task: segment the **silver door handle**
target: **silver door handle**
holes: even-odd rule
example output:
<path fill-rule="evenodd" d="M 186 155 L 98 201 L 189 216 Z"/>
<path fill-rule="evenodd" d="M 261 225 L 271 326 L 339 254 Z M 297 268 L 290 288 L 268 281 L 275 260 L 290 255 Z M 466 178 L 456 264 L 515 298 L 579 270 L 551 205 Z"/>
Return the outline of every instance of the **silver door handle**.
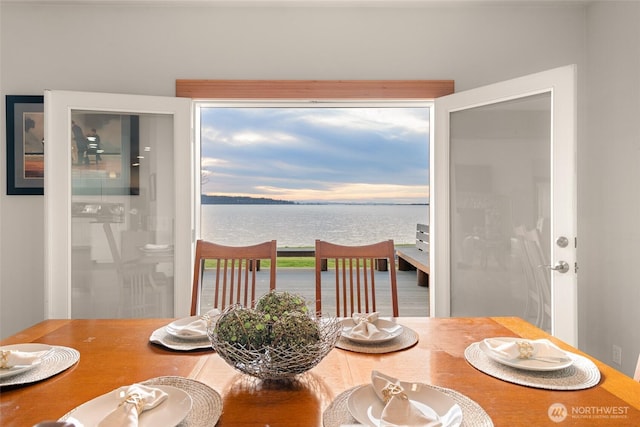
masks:
<path fill-rule="evenodd" d="M 551 270 L 557 271 L 561 273 L 566 273 L 569 271 L 570 267 L 568 263 L 564 261 L 559 261 L 555 266 L 549 265 L 543 265 L 542 267 L 548 268 Z"/>

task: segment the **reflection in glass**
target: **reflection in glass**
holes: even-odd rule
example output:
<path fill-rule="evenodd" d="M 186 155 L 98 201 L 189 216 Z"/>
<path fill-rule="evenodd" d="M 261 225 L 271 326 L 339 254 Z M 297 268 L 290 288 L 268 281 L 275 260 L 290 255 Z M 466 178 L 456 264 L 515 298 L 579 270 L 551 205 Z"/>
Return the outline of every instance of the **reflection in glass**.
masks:
<path fill-rule="evenodd" d="M 550 327 L 549 299 L 550 291 L 550 273 L 542 265 L 549 264 L 550 174 L 550 100 L 549 93 L 524 98 L 452 113 L 451 118 L 451 259 L 451 316 L 499 316 L 510 315 L 522 317 L 546 329 Z"/>
<path fill-rule="evenodd" d="M 139 116 L 135 115 L 92 113 L 74 113 L 71 128 L 72 170 L 73 194 L 95 195 L 106 194 L 138 195 L 139 191 L 139 167 L 140 145 Z"/>
<path fill-rule="evenodd" d="M 72 168 L 71 172 L 72 214 L 72 318 L 173 317 L 173 224 L 174 220 L 173 117 L 150 114 L 137 115 L 89 111 L 73 111 L 71 117 Z"/>

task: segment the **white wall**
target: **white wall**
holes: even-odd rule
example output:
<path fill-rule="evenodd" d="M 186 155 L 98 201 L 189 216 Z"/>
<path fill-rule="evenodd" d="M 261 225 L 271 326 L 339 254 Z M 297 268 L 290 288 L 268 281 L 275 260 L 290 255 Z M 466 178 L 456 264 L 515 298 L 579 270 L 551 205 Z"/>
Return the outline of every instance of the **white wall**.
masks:
<path fill-rule="evenodd" d="M 483 6 L 435 6 L 420 8 L 329 8 L 253 8 L 207 7 L 1 4 L 0 15 L 0 88 L 3 94 L 41 94 L 45 88 L 159 95 L 174 95 L 175 78 L 272 79 L 455 79 L 457 91 L 568 64 L 578 64 L 581 102 L 585 102 L 588 65 L 603 74 L 611 72 L 604 64 L 587 62 L 586 54 L 613 55 L 627 66 L 626 52 L 586 46 L 588 29 L 615 31 L 607 35 L 608 41 L 615 41 L 621 28 L 609 29 L 609 10 L 617 6 L 598 5 L 592 14 L 583 5 L 570 2 L 556 5 L 545 2 L 538 6 L 501 5 Z M 4 189 L 0 201 L 0 337 L 6 336 L 43 319 L 43 198 L 39 196 L 6 196 Z M 581 245 L 579 259 L 591 263 L 582 270 L 592 273 L 580 298 L 589 313 L 581 312 L 581 347 L 608 362 L 610 354 L 604 337 L 628 324 L 638 324 L 637 314 L 622 320 L 612 311 L 619 300 L 624 300 L 639 273 L 626 266 L 620 272 L 627 280 L 615 280 L 606 285 L 617 289 L 610 303 L 600 306 L 602 287 L 597 277 L 604 275 L 604 244 L 610 257 L 629 258 L 630 241 L 623 252 L 607 233 L 598 231 L 596 243 L 588 241 Z M 602 193 L 617 184 L 615 175 L 608 177 L 606 189 L 601 185 L 604 171 L 591 166 L 602 155 L 601 142 L 584 133 L 582 139 L 587 141 L 587 155 L 579 158 L 581 189 L 587 182 Z M 591 192 L 580 190 L 581 202 L 591 210 L 579 220 L 595 232 L 608 217 Z M 606 116 L 613 126 L 621 109 L 611 100 L 614 111 Z M 628 336 L 620 339 L 625 356 L 631 344 Z M 619 231 L 631 228 L 631 217 L 623 217 L 629 224 L 618 223 Z M 624 78 L 637 85 L 637 79 L 625 74 Z M 581 107 L 581 124 L 588 122 L 583 118 L 586 107 Z M 628 21 L 623 9 L 615 14 Z M 614 152 L 604 157 L 613 163 Z M 636 10 L 634 4 L 618 6 Z M 5 163 L 4 143 L 0 162 Z M 0 185 L 6 188 L 4 173 Z M 598 131 L 609 136 L 608 128 Z M 596 328 L 600 332 L 595 336 L 590 332 Z"/>
<path fill-rule="evenodd" d="M 640 301 L 640 193 L 637 189 L 640 179 L 640 34 L 640 1 L 627 2 L 601 2 L 588 8 L 587 92 L 581 103 L 586 107 L 587 120 L 584 124 L 579 154 L 579 265 L 581 347 L 591 354 L 611 364 L 612 344 L 622 346 L 622 371 L 631 376 L 640 351 L 640 316 L 638 308 Z"/>

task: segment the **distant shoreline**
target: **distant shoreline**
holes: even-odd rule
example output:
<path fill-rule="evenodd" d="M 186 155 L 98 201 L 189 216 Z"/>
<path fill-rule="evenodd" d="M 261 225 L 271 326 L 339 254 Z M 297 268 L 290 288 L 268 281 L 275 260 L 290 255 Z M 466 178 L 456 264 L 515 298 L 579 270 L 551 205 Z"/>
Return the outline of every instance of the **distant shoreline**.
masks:
<path fill-rule="evenodd" d="M 259 205 L 276 204 L 280 205 L 287 204 L 296 204 L 295 202 L 279 200 L 267 198 L 257 198 L 242 196 L 225 196 L 205 195 L 201 195 L 201 204 L 235 204 L 233 205 L 241 204 L 261 204 Z"/>
<path fill-rule="evenodd" d="M 430 203 L 402 203 L 380 202 L 297 202 L 282 200 L 267 198 L 258 198 L 243 196 L 227 196 L 205 195 L 201 195 L 201 204 L 236 205 L 389 205 L 426 206 Z"/>

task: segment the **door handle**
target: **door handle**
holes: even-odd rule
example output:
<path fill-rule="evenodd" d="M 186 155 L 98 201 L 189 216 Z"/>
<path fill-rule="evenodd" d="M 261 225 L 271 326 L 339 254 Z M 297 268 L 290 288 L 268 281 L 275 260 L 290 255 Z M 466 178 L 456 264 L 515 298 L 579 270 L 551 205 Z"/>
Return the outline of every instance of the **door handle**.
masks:
<path fill-rule="evenodd" d="M 569 271 L 570 267 L 568 263 L 564 261 L 559 261 L 555 266 L 549 265 L 544 265 L 543 267 L 549 268 L 551 270 L 557 271 L 560 273 L 566 273 Z"/>

